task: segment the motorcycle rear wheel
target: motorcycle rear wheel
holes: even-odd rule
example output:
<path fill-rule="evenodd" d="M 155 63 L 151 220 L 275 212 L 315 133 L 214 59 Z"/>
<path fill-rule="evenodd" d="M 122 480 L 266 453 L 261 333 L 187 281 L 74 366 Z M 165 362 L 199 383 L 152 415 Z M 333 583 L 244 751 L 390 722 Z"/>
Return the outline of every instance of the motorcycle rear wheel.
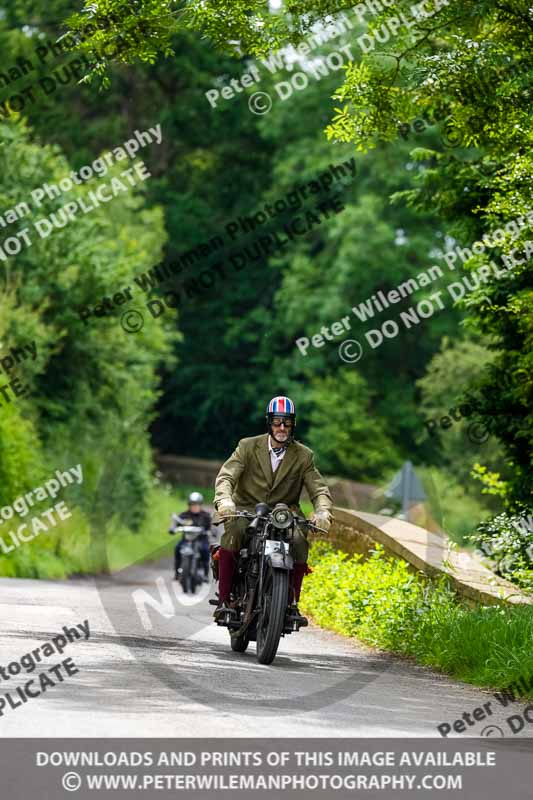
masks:
<path fill-rule="evenodd" d="M 284 570 L 274 570 L 270 564 L 267 568 L 263 589 L 263 605 L 257 626 L 257 661 L 262 664 L 271 664 L 276 655 L 284 625 L 284 621 L 288 603 L 288 572 Z"/>

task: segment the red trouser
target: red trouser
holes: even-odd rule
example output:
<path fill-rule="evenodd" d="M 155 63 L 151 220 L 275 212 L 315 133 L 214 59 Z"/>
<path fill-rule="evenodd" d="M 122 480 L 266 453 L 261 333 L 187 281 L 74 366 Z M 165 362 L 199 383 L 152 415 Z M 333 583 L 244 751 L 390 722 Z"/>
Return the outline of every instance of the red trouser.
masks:
<path fill-rule="evenodd" d="M 238 553 L 221 547 L 219 551 L 219 601 L 224 602 L 229 600 L 233 577 L 236 557 Z M 295 602 L 299 602 L 303 578 L 307 569 L 307 562 L 295 562 L 294 567 L 289 574 L 290 581 L 289 596 L 289 603 Z"/>
<path fill-rule="evenodd" d="M 219 602 L 228 601 L 230 594 L 234 572 L 235 558 L 237 554 L 230 550 L 220 547 L 218 551 L 219 585 Z"/>

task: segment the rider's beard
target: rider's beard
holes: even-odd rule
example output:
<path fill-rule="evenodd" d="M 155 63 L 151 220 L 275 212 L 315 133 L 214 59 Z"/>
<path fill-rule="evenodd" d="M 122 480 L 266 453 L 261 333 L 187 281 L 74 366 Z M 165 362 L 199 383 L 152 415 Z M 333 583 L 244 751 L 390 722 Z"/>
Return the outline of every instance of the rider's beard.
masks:
<path fill-rule="evenodd" d="M 284 431 L 279 431 L 275 433 L 271 433 L 271 439 L 276 442 L 277 445 L 281 446 L 286 444 L 289 438 L 288 432 Z M 281 434 L 284 438 L 278 438 Z"/>

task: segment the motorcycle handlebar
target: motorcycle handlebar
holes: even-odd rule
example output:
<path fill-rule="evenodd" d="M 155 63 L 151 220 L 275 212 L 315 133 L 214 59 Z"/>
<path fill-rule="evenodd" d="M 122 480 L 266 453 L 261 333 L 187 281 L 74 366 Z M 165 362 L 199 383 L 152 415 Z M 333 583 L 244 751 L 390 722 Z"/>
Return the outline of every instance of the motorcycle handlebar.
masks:
<path fill-rule="evenodd" d="M 255 519 L 256 515 L 249 512 L 242 511 L 240 512 L 238 511 L 233 514 L 223 516 L 225 517 L 220 517 L 220 521 L 213 524 L 219 524 L 225 522 L 230 519 L 235 518 L 240 518 L 244 517 L 246 518 Z"/>
<path fill-rule="evenodd" d="M 300 518 L 293 514 L 294 521 L 299 525 L 307 527 L 314 533 L 319 532 L 327 534 L 327 530 L 321 528 L 305 518 Z M 242 511 L 238 511 L 234 514 L 228 515 L 220 518 L 221 523 L 233 518 L 243 518 L 254 519 L 258 516 L 250 512 Z"/>
<path fill-rule="evenodd" d="M 299 524 L 304 526 L 310 528 L 313 533 L 319 532 L 324 533 L 328 533 L 327 529 L 323 529 L 316 525 L 316 524 L 305 518 L 301 518 L 295 517 L 295 521 Z"/>
<path fill-rule="evenodd" d="M 180 525 L 175 528 L 176 532 L 193 533 L 197 534 L 204 533 L 208 533 L 204 528 L 199 526 L 194 526 Z"/>

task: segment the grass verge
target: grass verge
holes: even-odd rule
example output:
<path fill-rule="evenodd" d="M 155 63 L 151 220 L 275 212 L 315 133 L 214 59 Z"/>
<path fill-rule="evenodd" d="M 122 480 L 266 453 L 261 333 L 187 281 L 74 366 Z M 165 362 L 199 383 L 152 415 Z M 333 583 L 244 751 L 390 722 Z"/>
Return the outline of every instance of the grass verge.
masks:
<path fill-rule="evenodd" d="M 521 678 L 528 679 L 533 676 L 533 606 L 467 606 L 451 588 L 445 576 L 436 581 L 412 572 L 405 561 L 385 555 L 379 544 L 367 560 L 358 555 L 351 557 L 323 542 L 317 542 L 311 547 L 310 558 L 313 573 L 305 579 L 300 606 L 319 625 L 358 639 L 375 647 L 414 658 L 418 663 L 438 669 L 460 680 L 480 687 L 502 689 Z M 533 697 L 533 691 L 523 696 Z"/>
<path fill-rule="evenodd" d="M 21 578 L 64 579 L 73 574 L 98 574 L 120 570 L 131 564 L 170 555 L 177 539 L 167 533 L 172 512 L 182 512 L 187 506 L 188 486 L 176 490 L 162 484 L 150 491 L 144 520 L 138 532 L 134 532 L 111 518 L 103 530 L 91 531 L 90 523 L 78 508 L 71 508 L 72 516 L 27 542 L 23 542 L 11 552 L 0 556 L 0 576 Z"/>

